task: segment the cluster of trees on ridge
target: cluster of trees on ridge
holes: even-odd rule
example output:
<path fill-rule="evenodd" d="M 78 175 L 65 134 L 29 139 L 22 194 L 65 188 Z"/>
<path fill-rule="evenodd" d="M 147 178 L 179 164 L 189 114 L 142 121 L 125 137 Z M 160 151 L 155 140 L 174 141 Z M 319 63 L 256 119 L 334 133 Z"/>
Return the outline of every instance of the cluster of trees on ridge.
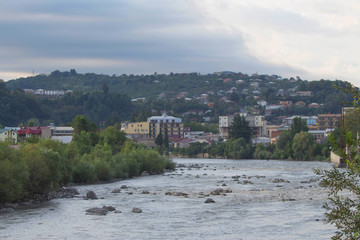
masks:
<path fill-rule="evenodd" d="M 33 137 L 22 143 L 17 149 L 11 148 L 7 142 L 0 142 L 0 203 L 20 201 L 34 197 L 39 194 L 46 194 L 51 191 L 55 191 L 60 187 L 70 182 L 79 183 L 91 183 L 97 181 L 106 181 L 114 178 L 119 179 L 129 178 L 140 175 L 144 171 L 151 173 L 156 173 L 164 171 L 166 169 L 174 169 L 175 165 L 169 158 L 161 156 L 154 150 L 148 149 L 144 146 L 136 144 L 130 140 L 126 139 L 125 134 L 115 127 L 111 126 L 99 132 L 95 124 L 91 123 L 85 116 L 77 116 L 73 121 L 73 126 L 75 129 L 74 140 L 69 144 L 63 144 L 58 141 L 43 139 L 38 139 Z"/>

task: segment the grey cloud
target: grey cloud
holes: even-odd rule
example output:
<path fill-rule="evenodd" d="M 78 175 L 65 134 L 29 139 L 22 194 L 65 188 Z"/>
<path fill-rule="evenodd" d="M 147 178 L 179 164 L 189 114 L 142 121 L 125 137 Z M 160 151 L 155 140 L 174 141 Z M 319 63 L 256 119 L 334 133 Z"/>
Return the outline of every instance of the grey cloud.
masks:
<path fill-rule="evenodd" d="M 140 65 L 84 67 L 81 63 L 79 71 L 88 72 L 111 73 L 151 73 L 156 71 L 161 72 L 188 72 L 195 71 L 204 73 L 222 70 L 231 70 L 252 73 L 256 71 L 270 73 L 293 71 L 289 66 L 279 66 L 264 62 L 252 56 L 247 50 L 240 32 L 229 34 L 223 31 L 209 32 L 203 27 L 205 18 L 191 8 L 191 1 L 154 1 L 150 6 L 148 2 L 139 0 L 131 1 L 66 1 L 39 1 L 33 2 L 23 1 L 24 7 L 20 6 L 19 1 L 15 3 L 8 3 L 2 11 L 11 11 L 15 14 L 49 14 L 51 21 L 38 20 L 26 21 L 0 21 L 0 29 L 2 33 L 0 40 L 0 48 L 15 49 L 21 49 L 23 55 L 21 60 L 12 58 L 12 53 L 0 54 L 0 64 L 8 70 L 15 70 L 22 71 L 34 68 L 41 72 L 49 72 L 57 69 L 62 70 L 70 64 L 66 62 L 61 65 L 54 65 L 51 61 L 45 62 L 38 66 L 27 66 L 37 62 L 30 59 L 34 58 L 38 59 L 54 58 L 65 59 L 108 59 L 116 61 L 130 61 Z M 84 18 L 84 21 L 70 21 L 66 19 L 70 17 Z M 279 16 L 279 21 L 285 16 Z M 51 18 L 54 14 L 58 18 Z"/>

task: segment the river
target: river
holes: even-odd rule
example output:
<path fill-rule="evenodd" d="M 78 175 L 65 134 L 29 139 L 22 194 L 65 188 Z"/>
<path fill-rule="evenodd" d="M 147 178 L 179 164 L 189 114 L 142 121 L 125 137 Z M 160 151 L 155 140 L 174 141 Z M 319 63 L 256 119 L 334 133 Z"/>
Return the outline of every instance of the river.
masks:
<path fill-rule="evenodd" d="M 324 214 L 323 204 L 327 196 L 325 190 L 318 186 L 317 176 L 311 170 L 315 168 L 326 169 L 332 168 L 329 163 L 311 162 L 248 160 L 192 159 L 174 159 L 180 166 L 173 172 L 104 184 L 80 186 L 76 187 L 80 193 L 79 197 L 68 199 L 56 199 L 32 207 L 18 209 L 12 212 L 0 214 L 0 239 L 14 240 L 19 239 L 74 239 L 79 240 L 102 239 L 231 239 L 330 239 L 336 229 L 323 222 Z M 106 216 L 86 215 L 86 209 L 105 205 L 114 207 L 122 213 L 109 212 Z M 217 188 L 229 189 L 233 192 L 214 196 L 205 196 Z M 100 199 L 97 200 L 84 200 L 83 196 L 90 190 L 94 191 Z M 167 192 L 180 192 L 188 194 L 189 197 L 166 195 Z M 127 184 L 128 189 L 121 189 L 121 193 L 111 193 L 111 191 Z M 142 213 L 132 213 L 134 207 L 142 209 Z M 207 198 L 212 198 L 216 203 L 204 203 Z"/>

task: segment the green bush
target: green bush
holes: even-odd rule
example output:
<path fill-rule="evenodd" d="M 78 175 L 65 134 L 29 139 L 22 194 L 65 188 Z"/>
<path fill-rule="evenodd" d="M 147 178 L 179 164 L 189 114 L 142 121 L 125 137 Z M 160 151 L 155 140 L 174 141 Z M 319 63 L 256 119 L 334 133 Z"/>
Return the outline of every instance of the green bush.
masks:
<path fill-rule="evenodd" d="M 74 167 L 73 176 L 73 181 L 76 183 L 90 183 L 95 181 L 96 179 L 95 167 L 91 163 L 82 160 Z"/>
<path fill-rule="evenodd" d="M 23 198 L 26 194 L 24 187 L 28 177 L 28 169 L 26 163 L 18 156 L 17 152 L 9 147 L 7 143 L 0 142 L 0 203 L 12 202 L 19 199 Z"/>

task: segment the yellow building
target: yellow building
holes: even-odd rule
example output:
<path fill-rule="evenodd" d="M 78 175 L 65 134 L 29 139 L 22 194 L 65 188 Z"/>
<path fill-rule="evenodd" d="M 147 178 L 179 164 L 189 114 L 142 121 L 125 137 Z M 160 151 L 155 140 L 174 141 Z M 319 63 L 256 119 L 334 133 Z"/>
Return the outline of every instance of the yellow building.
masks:
<path fill-rule="evenodd" d="M 149 123 L 147 122 L 134 122 L 132 123 L 123 123 L 121 127 L 121 130 L 125 132 L 125 133 L 133 138 L 147 138 L 149 135 Z"/>
<path fill-rule="evenodd" d="M 0 141 L 6 141 L 11 143 L 12 144 L 17 144 L 18 138 L 17 132 L 15 130 L 9 129 L 0 129 Z"/>

